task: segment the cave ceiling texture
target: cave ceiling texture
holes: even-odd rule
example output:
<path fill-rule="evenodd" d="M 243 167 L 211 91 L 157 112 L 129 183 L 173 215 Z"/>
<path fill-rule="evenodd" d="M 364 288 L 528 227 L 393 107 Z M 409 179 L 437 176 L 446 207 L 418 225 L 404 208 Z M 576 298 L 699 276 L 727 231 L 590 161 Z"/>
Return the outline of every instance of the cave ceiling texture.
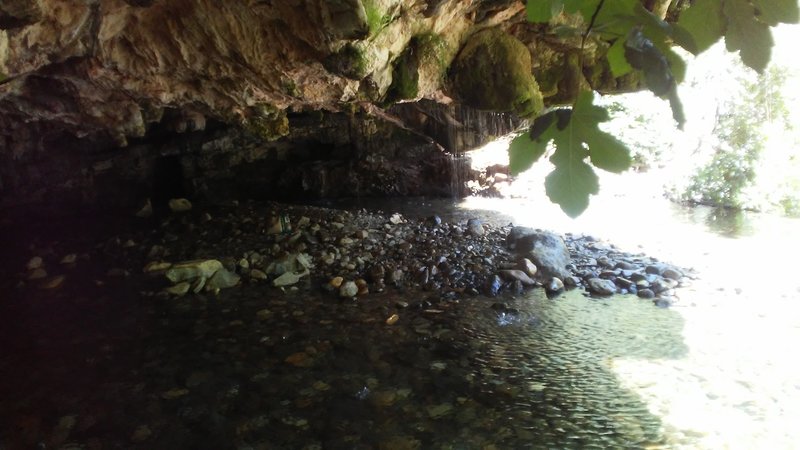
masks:
<path fill-rule="evenodd" d="M 588 86 L 605 94 L 642 89 L 636 74 L 613 78 L 604 57 L 611 43 L 557 32 L 564 25 L 580 29 L 584 18 L 562 14 L 547 24 L 528 24 L 524 1 L 435 0 L 6 0 L 0 3 L 0 207 L 42 202 L 132 204 L 170 183 L 158 178 L 179 178 L 173 191 L 208 197 L 260 193 L 265 197 L 331 197 L 362 193 L 380 195 L 445 194 L 432 180 L 450 177 L 440 155 L 464 150 L 511 130 L 546 107 L 571 102 L 580 88 Z M 670 21 L 669 1 L 643 1 L 645 7 Z"/>

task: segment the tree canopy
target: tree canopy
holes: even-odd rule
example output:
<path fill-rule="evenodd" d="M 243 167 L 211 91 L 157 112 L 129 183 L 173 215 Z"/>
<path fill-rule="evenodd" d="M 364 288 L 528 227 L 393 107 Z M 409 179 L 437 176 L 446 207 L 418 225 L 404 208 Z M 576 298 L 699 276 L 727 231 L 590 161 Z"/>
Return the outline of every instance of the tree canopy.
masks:
<path fill-rule="evenodd" d="M 559 14 L 581 14 L 585 28 L 579 30 L 584 42 L 591 36 L 611 43 L 606 56 L 613 75 L 617 77 L 636 71 L 640 72 L 647 87 L 654 94 L 669 101 L 675 121 L 680 128 L 685 122 L 682 105 L 677 93 L 677 86 L 683 79 L 687 64 L 672 47 L 678 46 L 696 56 L 724 38 L 727 51 L 738 52 L 743 64 L 762 74 L 770 61 L 773 42 L 770 28 L 781 23 L 797 23 L 800 18 L 797 0 L 695 0 L 680 13 L 677 23 L 668 23 L 646 9 L 639 0 L 527 0 L 528 21 L 539 23 L 549 22 Z M 545 179 L 547 196 L 569 216 L 577 217 L 589 206 L 589 196 L 600 190 L 594 167 L 613 172 L 623 172 L 631 166 L 630 152 L 625 144 L 599 128 L 599 124 L 610 119 L 605 107 L 595 105 L 593 92 L 586 90 L 579 93 L 572 107 L 552 109 L 535 119 L 529 130 L 516 137 L 509 147 L 509 162 L 512 173 L 525 171 L 544 155 L 552 143 L 554 150 L 550 159 L 556 168 Z"/>

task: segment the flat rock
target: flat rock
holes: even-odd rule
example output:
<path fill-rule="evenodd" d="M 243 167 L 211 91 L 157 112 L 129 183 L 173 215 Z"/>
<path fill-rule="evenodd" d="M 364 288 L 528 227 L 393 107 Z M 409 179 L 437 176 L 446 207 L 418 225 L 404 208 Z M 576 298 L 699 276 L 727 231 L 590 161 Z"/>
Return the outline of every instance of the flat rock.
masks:
<path fill-rule="evenodd" d="M 182 262 L 175 264 L 166 272 L 166 276 L 171 282 L 175 283 L 200 277 L 206 278 L 210 278 L 218 271 L 223 268 L 222 262 L 213 259 L 207 260 L 194 260 Z"/>
<path fill-rule="evenodd" d="M 192 208 L 192 204 L 188 199 L 184 198 L 175 198 L 169 200 L 168 204 L 171 211 L 177 213 L 190 211 Z"/>

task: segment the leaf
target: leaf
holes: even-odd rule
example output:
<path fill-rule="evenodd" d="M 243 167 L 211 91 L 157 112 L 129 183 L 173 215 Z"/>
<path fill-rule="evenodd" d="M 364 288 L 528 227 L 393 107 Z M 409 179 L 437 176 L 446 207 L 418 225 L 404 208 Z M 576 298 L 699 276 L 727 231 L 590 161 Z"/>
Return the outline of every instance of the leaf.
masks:
<path fill-rule="evenodd" d="M 594 166 L 607 171 L 615 173 L 620 173 L 630 168 L 632 160 L 628 148 L 620 141 L 608 134 L 604 133 L 600 133 L 593 137 L 592 145 L 590 148 L 590 157 L 591 161 Z"/>
<path fill-rule="evenodd" d="M 724 17 L 722 11 L 722 0 L 695 0 L 691 7 L 681 13 L 677 24 L 678 28 L 685 30 L 693 38 L 697 53 L 701 53 L 709 48 L 723 36 L 725 29 Z"/>
<path fill-rule="evenodd" d="M 599 184 L 597 176 L 589 165 L 579 159 L 569 159 L 568 163 L 560 165 L 546 177 L 545 182 L 546 192 L 551 201 L 558 204 L 569 217 L 575 218 L 585 211 L 589 203 L 589 194 L 596 194 L 599 190 Z"/>
<path fill-rule="evenodd" d="M 555 144 L 556 150 L 550 160 L 556 168 L 546 177 L 546 189 L 548 197 L 554 202 L 560 205 L 561 209 L 571 217 L 575 217 L 584 211 L 588 205 L 590 195 L 597 193 L 599 188 L 597 177 L 590 165 L 585 162 L 586 157 L 591 157 L 592 162 L 599 168 L 615 172 L 625 171 L 630 165 L 629 153 L 625 146 L 610 135 L 600 130 L 599 123 L 609 120 L 609 115 L 606 109 L 593 104 L 593 92 L 584 91 L 579 94 L 570 114 L 565 110 L 556 110 L 555 114 L 557 119 L 555 128 L 551 123 L 538 140 L 545 146 L 551 139 Z"/>
<path fill-rule="evenodd" d="M 624 75 L 632 71 L 633 69 L 626 59 L 625 56 L 625 39 L 620 38 L 616 40 L 607 53 L 606 58 L 608 60 L 612 76 L 616 78 Z"/>
<path fill-rule="evenodd" d="M 647 86 L 652 92 L 658 96 L 663 96 L 668 92 L 675 83 L 675 81 L 671 73 L 668 61 L 664 55 L 655 45 L 652 41 L 643 34 L 640 28 L 634 28 L 630 33 L 625 43 L 625 55 L 627 60 L 631 66 L 644 72 Z"/>
<path fill-rule="evenodd" d="M 725 0 L 722 11 L 728 20 L 728 24 L 725 36 L 726 48 L 732 52 L 738 50 L 743 63 L 760 73 L 764 71 L 770 59 L 773 42 L 768 25 L 757 20 L 755 16 L 755 8 L 746 0 Z"/>
<path fill-rule="evenodd" d="M 536 23 L 548 23 L 553 17 L 561 12 L 563 8 L 563 0 L 528 0 L 526 5 L 527 17 L 529 22 Z"/>
<path fill-rule="evenodd" d="M 530 168 L 544 153 L 547 147 L 547 142 L 539 143 L 532 140 L 529 133 L 525 132 L 513 139 L 510 144 L 508 149 L 509 157 L 509 169 L 512 174 L 516 175 Z"/>
<path fill-rule="evenodd" d="M 769 25 L 774 26 L 780 23 L 787 23 L 796 24 L 800 19 L 800 13 L 797 0 L 754 0 L 752 2 L 760 14 L 759 17 Z"/>

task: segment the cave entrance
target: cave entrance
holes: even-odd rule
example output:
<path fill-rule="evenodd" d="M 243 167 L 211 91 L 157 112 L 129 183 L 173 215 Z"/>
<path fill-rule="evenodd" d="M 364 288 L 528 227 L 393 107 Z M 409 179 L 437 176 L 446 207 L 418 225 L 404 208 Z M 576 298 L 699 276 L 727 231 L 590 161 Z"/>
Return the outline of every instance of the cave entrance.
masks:
<path fill-rule="evenodd" d="M 154 206 L 161 208 L 165 207 L 170 199 L 185 197 L 186 193 L 185 181 L 183 169 L 179 155 L 161 156 L 155 160 L 153 170 L 153 188 L 152 195 Z"/>

